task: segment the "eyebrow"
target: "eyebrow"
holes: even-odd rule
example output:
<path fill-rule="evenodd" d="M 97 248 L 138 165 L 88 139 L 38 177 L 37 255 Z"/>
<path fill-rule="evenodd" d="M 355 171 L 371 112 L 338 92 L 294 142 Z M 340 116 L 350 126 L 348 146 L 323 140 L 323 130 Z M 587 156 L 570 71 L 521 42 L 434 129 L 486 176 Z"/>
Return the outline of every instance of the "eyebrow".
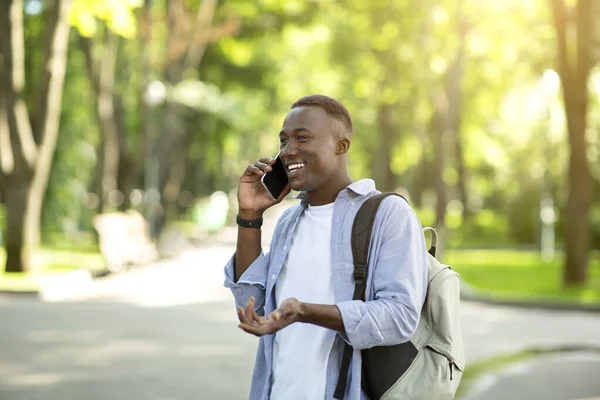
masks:
<path fill-rule="evenodd" d="M 312 132 L 309 128 L 305 127 L 300 127 L 295 129 L 291 132 L 294 134 L 303 131 L 307 131 L 312 133 Z M 283 130 L 281 130 L 279 134 L 279 136 L 285 135 L 287 133 Z"/>

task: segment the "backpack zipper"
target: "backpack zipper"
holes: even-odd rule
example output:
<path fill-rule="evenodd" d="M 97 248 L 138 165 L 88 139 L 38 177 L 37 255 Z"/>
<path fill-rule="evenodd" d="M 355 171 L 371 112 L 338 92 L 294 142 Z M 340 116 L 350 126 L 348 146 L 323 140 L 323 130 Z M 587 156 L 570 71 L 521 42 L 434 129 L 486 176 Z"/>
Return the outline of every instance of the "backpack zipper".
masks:
<path fill-rule="evenodd" d="M 450 375 L 450 380 L 453 380 L 453 365 L 455 364 L 454 359 L 453 357 L 449 356 L 448 356 L 442 352 L 439 351 L 430 345 L 426 345 L 425 347 L 427 347 L 436 353 L 441 355 L 448 359 Z"/>

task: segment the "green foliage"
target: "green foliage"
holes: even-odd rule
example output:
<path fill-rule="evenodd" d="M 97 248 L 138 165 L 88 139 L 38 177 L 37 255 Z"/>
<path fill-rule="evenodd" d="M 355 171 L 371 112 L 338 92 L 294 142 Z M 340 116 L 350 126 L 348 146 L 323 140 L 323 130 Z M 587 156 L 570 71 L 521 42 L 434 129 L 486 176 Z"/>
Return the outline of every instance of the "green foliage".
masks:
<path fill-rule="evenodd" d="M 246 165 L 263 156 L 275 155 L 278 148 L 277 134 L 291 103 L 308 93 L 322 93 L 336 97 L 350 109 L 355 127 L 349 159 L 352 178 L 375 177 L 382 154 L 383 132 L 389 133 L 390 165 L 397 185 L 415 192 L 417 211 L 424 225 L 434 224 L 433 144 L 431 135 L 432 95 L 439 91 L 457 50 L 459 26 L 466 30 L 460 129 L 468 204 L 463 204 L 458 192 L 459 175 L 450 149 L 446 152 L 451 162 L 443 173 L 450 190 L 447 221 L 449 247 L 536 246 L 539 241 L 539 197 L 545 183 L 553 193 L 557 210 L 563 210 L 568 190 L 564 168 L 567 161 L 566 125 L 560 93 L 544 91 L 541 79 L 543 72 L 554 65 L 554 33 L 547 1 L 498 1 L 462 0 L 462 13 L 459 21 L 459 0 L 395 1 L 259 1 L 231 0 L 219 3 L 212 24 L 222 32 L 209 40 L 200 67 L 185 71 L 183 80 L 167 90 L 169 99 L 179 103 L 190 138 L 186 152 L 186 178 L 182 188 L 198 197 L 220 190 L 232 191 Z M 87 196 L 96 175 L 93 154 L 101 142 L 86 67 L 73 34 L 69 55 L 60 136 L 43 216 L 45 231 L 92 231 L 91 219 L 96 211 Z M 165 80 L 167 31 L 165 1 L 152 4 L 151 74 L 144 76 L 142 6 L 139 0 L 109 1 L 75 0 L 70 23 L 83 35 L 101 41 L 106 27 L 122 37 L 115 83 L 126 112 L 126 147 L 139 163 L 144 143 L 143 127 L 147 117 L 139 112 L 147 79 Z M 43 15 L 27 15 L 26 29 L 28 97 L 35 98 L 35 83 L 41 72 Z M 591 81 L 589 156 L 595 178 L 600 181 L 600 106 L 600 69 L 593 70 Z M 596 185 L 596 198 L 591 218 L 593 246 L 600 247 L 600 186 Z M 192 23 L 201 1 L 186 1 L 186 23 Z M 383 108 L 390 107 L 394 121 L 387 131 L 380 125 Z M 162 125 L 163 110 L 152 115 L 154 125 Z M 562 218 L 557 222 L 557 242 L 562 242 Z M 145 183 L 141 177 L 137 183 L 141 189 Z M 229 29 L 237 22 L 240 29 Z"/>
<path fill-rule="evenodd" d="M 82 36 L 91 37 L 97 33 L 98 29 L 98 21 L 104 22 L 109 29 L 122 36 L 128 38 L 134 37 L 136 30 L 136 26 L 135 9 L 142 5 L 143 0 L 114 0 L 110 1 L 94 0 L 74 0 L 69 17 L 69 23 L 76 28 Z"/>

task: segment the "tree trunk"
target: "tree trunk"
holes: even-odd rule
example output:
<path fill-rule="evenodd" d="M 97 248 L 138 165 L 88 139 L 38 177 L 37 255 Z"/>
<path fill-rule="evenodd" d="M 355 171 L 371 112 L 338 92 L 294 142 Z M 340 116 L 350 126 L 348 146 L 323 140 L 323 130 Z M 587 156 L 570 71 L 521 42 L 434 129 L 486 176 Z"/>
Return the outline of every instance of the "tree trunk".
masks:
<path fill-rule="evenodd" d="M 567 121 L 569 148 L 568 192 L 565 223 L 565 262 L 563 281 L 566 286 L 582 285 L 586 283 L 588 276 L 588 263 L 590 240 L 589 217 L 592 198 L 592 180 L 587 158 L 586 143 L 588 97 L 588 77 L 593 64 L 591 60 L 591 36 L 594 31 L 593 0 L 578 0 L 575 6 L 573 25 L 569 27 L 567 17 L 568 13 L 563 0 L 553 0 L 552 4 L 557 40 L 559 73 L 561 77 Z M 572 28 L 576 31 L 576 46 L 575 57 L 570 57 L 567 38 Z"/>
<path fill-rule="evenodd" d="M 27 272 L 32 269 L 31 258 L 31 250 L 34 243 L 30 243 L 32 237 L 26 233 L 27 231 L 26 226 L 31 220 L 31 214 L 28 205 L 28 200 L 31 182 L 24 179 L 19 182 L 14 184 L 9 183 L 10 190 L 7 193 L 5 204 L 7 209 L 5 246 L 6 250 L 6 272 Z"/>
<path fill-rule="evenodd" d="M 375 169 L 373 174 L 380 191 L 395 191 L 397 184 L 396 177 L 391 168 L 392 159 L 395 142 L 395 133 L 396 127 L 394 113 L 396 112 L 391 105 L 380 105 L 378 116 L 379 138 L 379 148 L 374 156 L 373 165 Z"/>
<path fill-rule="evenodd" d="M 184 181 L 186 177 L 189 154 L 188 149 L 190 144 L 191 138 L 190 134 L 194 129 L 190 121 L 186 121 L 185 127 L 179 136 L 175 138 L 173 143 L 174 149 L 174 154 L 178 154 L 171 163 L 169 169 L 169 175 L 163 191 L 165 203 L 165 213 L 167 221 L 177 218 L 181 209 L 179 205 L 179 195 L 182 189 Z"/>
<path fill-rule="evenodd" d="M 467 190 L 467 177 L 464 159 L 464 154 L 462 142 L 462 137 L 459 130 L 457 131 L 455 141 L 455 152 L 456 166 L 458 177 L 458 191 L 461 202 L 463 206 L 463 221 L 465 222 L 471 219 L 473 215 L 473 213 L 469 207 L 469 196 Z"/>
<path fill-rule="evenodd" d="M 0 82 L 1 103 L 0 136 L 3 142 L 10 142 L 10 148 L 3 148 L 0 154 L 7 209 L 7 270 L 15 272 L 31 270 L 31 261 L 30 252 L 39 246 L 42 205 L 48 181 L 51 164 L 57 141 L 66 64 L 69 29 L 67 22 L 70 4 L 69 0 L 57 0 L 47 3 L 43 70 L 36 104 L 35 127 L 31 125 L 28 109 L 22 97 L 25 86 L 25 59 L 23 13 L 23 0 L 0 1 L 0 48 L 3 60 L 3 78 Z"/>
<path fill-rule="evenodd" d="M 588 277 L 588 262 L 590 242 L 590 233 L 589 218 L 592 195 L 592 183 L 590 171 L 586 155 L 586 140 L 585 136 L 586 126 L 586 106 L 582 106 L 581 99 L 571 107 L 567 106 L 567 113 L 570 149 L 570 154 L 568 175 L 569 179 L 569 189 L 567 199 L 567 211 L 565 245 L 566 249 L 566 267 L 564 271 L 564 282 L 567 286 L 584 284 Z M 583 96 L 587 102 L 587 92 Z"/>
<path fill-rule="evenodd" d="M 93 91 L 96 96 L 96 112 L 102 136 L 102 173 L 100 182 L 101 192 L 100 212 L 107 212 L 110 208 L 110 194 L 118 188 L 119 163 L 121 152 L 118 128 L 115 114 L 114 91 L 114 82 L 118 45 L 118 36 L 106 29 L 104 42 L 102 46 L 102 58 L 98 63 L 95 59 L 91 39 L 80 37 L 80 44 L 86 60 L 88 75 Z"/>
<path fill-rule="evenodd" d="M 440 240 L 446 236 L 446 222 L 445 224 L 447 205 L 447 185 L 444 179 L 444 171 L 447 163 L 446 154 L 448 134 L 447 127 L 448 129 L 447 118 L 448 110 L 447 99 L 444 93 L 439 91 L 433 100 L 434 110 L 431 123 L 432 129 L 434 153 L 434 183 L 436 199 L 435 214 L 435 228 L 438 232 L 440 239 L 438 243 L 436 256 L 440 259 L 445 245 Z"/>
<path fill-rule="evenodd" d="M 122 96 L 113 93 L 113 98 L 115 121 L 115 125 L 117 129 L 119 149 L 119 157 L 117 179 L 117 190 L 123 194 L 123 202 L 117 207 L 121 211 L 125 211 L 132 207 L 130 198 L 131 192 L 137 187 L 137 183 L 138 174 L 141 169 L 140 163 L 143 162 L 143 153 L 135 155 L 128 151 L 127 140 L 126 141 L 127 131 L 125 111 Z"/>
<path fill-rule="evenodd" d="M 217 0 L 206 0 L 202 2 L 197 12 L 195 21 L 189 27 L 181 22 L 185 19 L 186 9 L 185 2 L 181 0 L 168 0 L 165 5 L 167 10 L 167 30 L 166 45 L 168 61 L 164 71 L 164 79 L 170 86 L 174 86 L 182 80 L 184 72 L 198 69 L 206 49 L 208 43 L 206 39 L 198 40 L 199 36 L 206 35 L 211 29 Z M 190 134 L 186 120 L 185 107 L 168 101 L 165 105 L 164 124 L 159 140 L 161 152 L 160 167 L 160 186 L 166 212 L 163 216 L 167 219 L 175 217 L 179 208 L 177 203 L 183 180 L 185 176 L 185 168 L 188 156 L 187 145 L 190 139 Z M 167 221 L 163 218 L 162 225 Z"/>

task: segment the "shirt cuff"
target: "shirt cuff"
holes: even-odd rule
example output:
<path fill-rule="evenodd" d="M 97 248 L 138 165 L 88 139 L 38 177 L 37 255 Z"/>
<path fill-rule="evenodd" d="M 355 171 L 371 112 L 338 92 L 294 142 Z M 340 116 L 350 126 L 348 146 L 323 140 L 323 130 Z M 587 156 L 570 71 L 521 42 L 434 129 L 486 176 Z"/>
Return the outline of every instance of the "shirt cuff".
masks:
<path fill-rule="evenodd" d="M 224 287 L 229 288 L 236 288 L 245 285 L 256 285 L 261 286 L 264 290 L 266 281 L 268 263 L 264 254 L 262 251 L 256 259 L 246 270 L 241 276 L 237 282 L 235 282 L 235 253 L 226 265 L 224 271 L 225 276 Z"/>
<path fill-rule="evenodd" d="M 361 300 L 350 300 L 352 301 L 341 302 L 336 304 L 340 312 L 344 326 L 345 333 L 341 337 L 349 344 L 355 348 L 360 349 L 371 348 L 377 341 L 381 340 L 381 332 L 374 332 L 367 316 L 367 305 Z M 365 333 L 365 329 L 368 329 L 370 333 L 369 336 L 361 335 L 361 332 Z"/>

